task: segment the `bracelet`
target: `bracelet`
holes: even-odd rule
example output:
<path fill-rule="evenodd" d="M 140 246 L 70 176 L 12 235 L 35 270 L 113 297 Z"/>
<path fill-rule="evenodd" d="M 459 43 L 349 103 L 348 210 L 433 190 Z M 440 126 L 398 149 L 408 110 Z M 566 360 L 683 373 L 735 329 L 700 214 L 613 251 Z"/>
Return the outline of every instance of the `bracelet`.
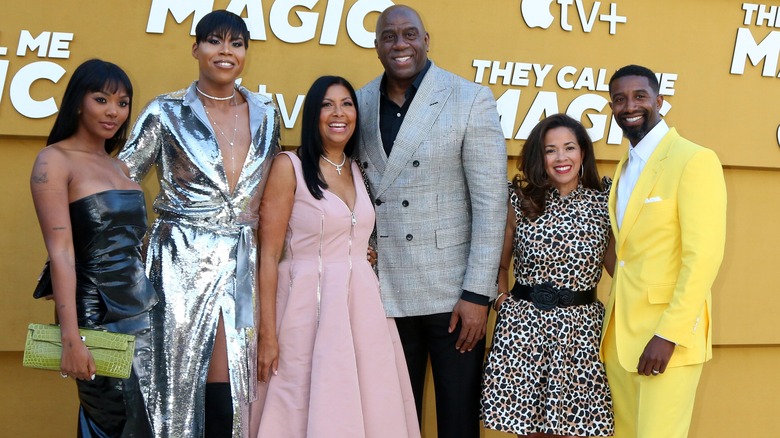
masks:
<path fill-rule="evenodd" d="M 506 292 L 502 292 L 500 293 L 499 293 L 493 302 L 493 304 L 492 306 L 495 311 L 498 311 L 497 304 L 498 306 L 498 300 L 504 295 L 506 295 Z"/>

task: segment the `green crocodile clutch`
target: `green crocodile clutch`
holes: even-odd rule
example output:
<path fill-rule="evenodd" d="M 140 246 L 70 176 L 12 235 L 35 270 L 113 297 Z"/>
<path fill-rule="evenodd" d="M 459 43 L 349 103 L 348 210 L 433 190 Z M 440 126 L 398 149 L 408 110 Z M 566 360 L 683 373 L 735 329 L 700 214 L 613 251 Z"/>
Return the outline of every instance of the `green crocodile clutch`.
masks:
<path fill-rule="evenodd" d="M 130 376 L 135 346 L 135 337 L 131 335 L 90 329 L 80 328 L 80 333 L 95 362 L 97 375 L 126 379 Z M 24 352 L 23 366 L 33 368 L 59 371 L 62 349 L 60 327 L 56 325 L 36 324 L 29 324 Z"/>

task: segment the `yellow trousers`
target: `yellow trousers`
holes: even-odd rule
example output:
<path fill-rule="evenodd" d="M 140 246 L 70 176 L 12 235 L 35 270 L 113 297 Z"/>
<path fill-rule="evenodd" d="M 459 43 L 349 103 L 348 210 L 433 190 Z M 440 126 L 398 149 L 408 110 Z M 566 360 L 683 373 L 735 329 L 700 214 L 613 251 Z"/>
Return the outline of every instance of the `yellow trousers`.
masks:
<path fill-rule="evenodd" d="M 613 402 L 616 438 L 684 438 L 688 436 L 696 392 L 702 369 L 702 364 L 669 368 L 662 374 L 651 376 L 640 375 L 635 370 L 631 372 L 624 369 L 619 363 L 616 345 L 613 319 L 611 319 L 605 335 L 603 345 L 606 370 Z"/>

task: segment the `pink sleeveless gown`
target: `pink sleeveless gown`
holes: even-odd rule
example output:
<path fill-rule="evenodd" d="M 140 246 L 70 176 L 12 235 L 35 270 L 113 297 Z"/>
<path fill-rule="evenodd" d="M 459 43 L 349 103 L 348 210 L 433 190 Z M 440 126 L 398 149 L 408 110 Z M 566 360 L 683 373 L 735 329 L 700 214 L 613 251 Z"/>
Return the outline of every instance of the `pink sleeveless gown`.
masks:
<path fill-rule="evenodd" d="M 272 376 L 267 384 L 259 383 L 258 400 L 254 403 L 252 415 L 253 430 L 259 426 L 259 438 L 289 437 L 293 438 L 420 437 L 414 401 L 402 348 L 394 320 L 386 317 L 381 300 L 377 278 L 366 258 L 367 245 L 374 223 L 374 211 L 357 166 L 352 162 L 352 175 L 357 194 L 353 213 L 340 198 L 324 189 L 321 201 L 312 197 L 304 181 L 299 158 L 294 153 L 282 152 L 289 156 L 295 168 L 297 184 L 293 208 L 285 240 L 285 253 L 280 263 L 277 296 L 277 330 L 280 352 L 278 375 Z"/>

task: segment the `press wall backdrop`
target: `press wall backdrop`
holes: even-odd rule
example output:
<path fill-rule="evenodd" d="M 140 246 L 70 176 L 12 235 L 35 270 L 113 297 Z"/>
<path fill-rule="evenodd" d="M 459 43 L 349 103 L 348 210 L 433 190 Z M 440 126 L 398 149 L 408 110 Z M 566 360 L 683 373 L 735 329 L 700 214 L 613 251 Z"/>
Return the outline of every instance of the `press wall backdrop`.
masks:
<path fill-rule="evenodd" d="M 762 436 L 780 426 L 776 411 L 780 403 L 780 382 L 771 371 L 780 358 L 780 332 L 776 323 L 780 308 L 777 266 L 780 254 L 780 81 L 780 4 L 719 0 L 479 0 L 408 0 L 407 4 L 420 11 L 430 37 L 430 58 L 440 66 L 492 89 L 497 102 L 508 150 L 508 178 L 516 173 L 515 160 L 531 128 L 544 116 L 563 111 L 583 122 L 595 142 L 600 171 L 611 176 L 627 145 L 609 111 L 607 83 L 614 70 L 629 63 L 645 65 L 658 72 L 665 100 L 663 117 L 684 136 L 716 151 L 724 166 L 728 192 L 728 236 L 725 259 L 713 291 L 715 359 L 706 366 L 699 390 L 691 437 Z M 77 404 L 74 384 L 53 374 L 20 367 L 26 324 L 53 321 L 53 304 L 34 301 L 30 296 L 46 255 L 29 193 L 29 173 L 36 153 L 43 147 L 71 73 L 82 61 L 96 57 L 116 63 L 126 70 L 135 86 L 132 119 L 153 96 L 186 87 L 197 78 L 197 64 L 191 55 L 196 20 L 214 9 L 229 9 L 244 17 L 252 33 L 242 85 L 271 95 L 283 114 L 283 146 L 293 148 L 298 142 L 303 96 L 314 79 L 323 74 L 343 75 L 358 88 L 383 72 L 373 47 L 374 27 L 378 13 L 396 2 L 386 0 L 137 0 L 129 2 L 89 0 L 25 0 L 0 4 L 0 334 L 0 423 L 2 436 L 74 436 Z M 435 437 L 434 411 L 428 406 L 423 424 L 426 437 Z M 144 183 L 149 203 L 158 189 L 152 177 Z M 605 299 L 611 281 L 606 274 L 599 289 Z M 486 431 L 485 438 L 503 435 Z"/>

